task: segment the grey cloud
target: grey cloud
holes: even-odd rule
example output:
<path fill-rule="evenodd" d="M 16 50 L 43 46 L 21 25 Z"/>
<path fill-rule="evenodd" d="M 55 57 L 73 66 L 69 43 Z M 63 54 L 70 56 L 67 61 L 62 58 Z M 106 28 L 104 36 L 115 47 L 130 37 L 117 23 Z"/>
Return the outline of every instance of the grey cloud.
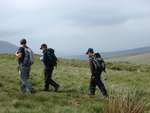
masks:
<path fill-rule="evenodd" d="M 25 29 L 8 29 L 4 28 L 6 29 L 0 28 L 0 39 L 7 37 L 13 37 L 19 34 L 32 34 L 32 31 Z"/>
<path fill-rule="evenodd" d="M 129 12 L 123 11 L 119 10 L 121 11 L 109 10 L 104 10 L 102 11 L 84 11 L 76 12 L 69 14 L 65 16 L 64 15 L 64 19 L 70 21 L 70 23 L 75 24 L 81 25 L 84 26 L 110 26 L 118 24 L 122 24 L 128 21 L 129 20 L 134 19 L 132 20 L 137 19 L 144 18 L 150 16 L 150 10 L 145 12 Z"/>
<path fill-rule="evenodd" d="M 84 0 L 85 3 L 79 1 L 82 0 L 77 0 L 70 3 L 70 0 L 63 0 L 66 2 L 62 4 L 64 5 L 54 3 L 52 7 L 51 3 L 43 4 L 42 8 L 37 9 L 17 10 L 16 8 L 2 7 L 0 11 L 0 40 L 6 40 L 18 44 L 18 40 L 24 36 L 27 37 L 31 46 L 35 51 L 39 51 L 39 45 L 44 42 L 49 44 L 51 48 L 52 47 L 56 48 L 56 50 L 63 54 L 67 53 L 72 54 L 77 54 L 81 53 L 89 47 L 89 45 L 95 48 L 100 49 L 103 51 L 109 51 L 118 49 L 132 48 L 140 46 L 144 46 L 150 44 L 149 35 L 150 37 L 149 31 L 150 5 L 143 0 L 127 0 L 129 3 L 124 4 L 120 2 L 127 1 L 125 0 L 111 0 L 106 0 L 105 4 L 103 0 Z M 87 3 L 87 5 L 84 4 Z"/>

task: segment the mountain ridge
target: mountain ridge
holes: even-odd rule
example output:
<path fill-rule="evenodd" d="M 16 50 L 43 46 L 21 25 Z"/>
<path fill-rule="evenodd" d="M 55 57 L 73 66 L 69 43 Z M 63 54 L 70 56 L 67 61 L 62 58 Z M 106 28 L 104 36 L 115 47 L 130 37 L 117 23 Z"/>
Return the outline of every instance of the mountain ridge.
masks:
<path fill-rule="evenodd" d="M 118 51 L 107 52 L 103 52 L 101 53 L 102 57 L 106 58 L 104 59 L 109 59 L 117 57 L 125 57 L 129 56 L 127 57 L 132 56 L 139 55 L 143 54 L 150 53 L 150 47 L 146 46 L 148 47 L 143 47 L 131 49 Z M 86 55 L 78 55 L 74 56 L 66 56 L 66 58 L 73 59 L 77 59 L 86 60 L 87 59 Z"/>
<path fill-rule="evenodd" d="M 103 52 L 101 53 L 102 57 L 106 58 L 104 59 L 109 59 L 123 57 L 128 57 L 133 56 L 140 55 L 148 53 L 150 53 L 150 45 L 149 47 L 147 46 L 148 47 L 143 47 L 131 49 L 118 51 L 107 52 Z M 11 42 L 4 41 L 0 41 L 0 53 L 13 53 L 19 48 L 15 45 L 10 43 Z M 62 56 L 62 58 L 72 59 L 76 59 L 85 60 L 87 59 L 87 56 L 85 55 L 71 55 L 73 56 L 69 55 L 71 56 Z"/>
<path fill-rule="evenodd" d="M 0 41 L 0 53 L 13 53 L 19 48 L 17 46 L 13 44 L 6 41 Z"/>

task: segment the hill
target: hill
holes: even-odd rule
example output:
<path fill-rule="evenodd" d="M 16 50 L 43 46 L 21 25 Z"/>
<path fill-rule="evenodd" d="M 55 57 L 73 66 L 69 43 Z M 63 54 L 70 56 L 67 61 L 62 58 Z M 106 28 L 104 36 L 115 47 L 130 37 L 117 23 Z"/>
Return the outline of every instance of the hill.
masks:
<path fill-rule="evenodd" d="M 150 53 L 147 53 L 143 54 L 136 55 L 124 57 L 118 57 L 107 60 L 109 61 L 118 62 L 119 61 L 123 61 L 132 63 L 137 64 L 150 64 Z"/>
<path fill-rule="evenodd" d="M 150 47 L 140 47 L 142 48 L 138 48 L 126 50 L 119 51 L 109 52 L 103 52 L 101 53 L 104 58 L 107 59 L 115 58 L 118 57 L 116 58 L 121 57 L 125 57 L 139 55 L 150 53 Z M 86 60 L 88 58 L 84 55 L 78 55 L 74 56 L 68 56 L 65 58 L 74 59 Z"/>
<path fill-rule="evenodd" d="M 143 48 L 138 48 L 126 50 L 121 51 L 109 52 L 105 52 L 101 53 L 104 58 L 107 59 L 109 60 L 107 61 L 125 61 L 133 63 L 139 63 L 146 64 L 150 64 L 150 60 L 149 62 L 150 56 L 150 47 L 141 47 Z M 0 53 L 14 53 L 18 48 L 17 46 L 10 43 L 6 41 L 0 41 Z M 87 56 L 85 55 L 76 55 L 74 56 L 63 56 L 63 58 L 70 59 L 76 59 L 83 60 L 87 60 Z"/>
<path fill-rule="evenodd" d="M 61 85 L 59 92 L 53 92 L 52 86 L 49 92 L 44 92 L 40 90 L 43 88 L 43 78 L 44 80 L 43 71 L 43 67 L 39 60 L 38 56 L 34 57 L 36 58 L 35 63 L 32 68 L 32 71 L 30 76 L 32 84 L 36 91 L 36 94 L 26 94 L 20 92 L 19 87 L 20 84 L 19 77 L 17 70 L 17 65 L 16 60 L 14 55 L 6 54 L 1 54 L 0 57 L 0 113 L 104 113 L 105 105 L 112 99 L 117 95 L 123 97 L 126 95 L 133 95 L 132 99 L 127 98 L 130 102 L 134 99 L 135 101 L 143 99 L 146 104 L 145 109 L 145 113 L 150 113 L 150 81 L 149 83 L 150 77 L 149 75 L 150 71 L 149 69 L 150 67 L 149 65 L 137 65 L 131 64 L 124 62 L 114 63 L 108 62 L 107 64 L 108 66 L 107 73 L 101 78 L 106 80 L 104 82 L 109 92 L 110 100 L 104 98 L 97 89 L 96 96 L 92 97 L 87 96 L 88 89 L 89 85 L 90 73 L 89 69 L 87 65 L 87 62 L 78 60 L 69 60 L 59 59 L 58 67 L 55 70 L 53 75 L 54 79 Z M 108 105 L 114 105 L 112 103 Z M 118 101 L 121 105 L 120 101 Z M 136 102 L 133 103 L 136 104 Z M 117 112 L 112 112 L 115 113 Z"/>
<path fill-rule="evenodd" d="M 105 58 L 121 57 L 132 56 L 139 55 L 143 54 L 150 53 L 150 47 L 140 47 L 142 48 L 138 48 L 126 50 L 113 52 L 101 53 L 105 56 L 107 57 Z"/>
<path fill-rule="evenodd" d="M 18 47 L 17 46 L 10 43 L 6 41 L 0 41 L 0 53 L 14 53 L 17 49 Z"/>

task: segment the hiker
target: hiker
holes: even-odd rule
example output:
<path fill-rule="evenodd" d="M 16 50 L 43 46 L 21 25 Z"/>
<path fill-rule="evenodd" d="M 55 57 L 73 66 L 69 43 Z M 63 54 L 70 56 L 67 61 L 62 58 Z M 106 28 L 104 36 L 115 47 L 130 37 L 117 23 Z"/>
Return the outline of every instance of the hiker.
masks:
<path fill-rule="evenodd" d="M 31 83 L 28 82 L 29 77 L 31 68 L 31 66 L 34 62 L 34 58 L 32 50 L 27 46 L 27 42 L 26 39 L 22 39 L 20 42 L 21 47 L 20 47 L 16 53 L 16 56 L 18 60 L 19 67 L 19 71 L 21 83 L 21 91 L 24 92 L 31 92 L 32 94 L 33 89 Z"/>
<path fill-rule="evenodd" d="M 94 53 L 94 50 L 91 48 L 90 47 L 86 53 L 87 54 L 89 58 L 89 62 L 91 73 L 92 73 L 90 82 L 89 91 L 88 95 L 91 96 L 95 95 L 96 87 L 97 85 L 98 87 L 102 93 L 104 95 L 102 96 L 108 97 L 108 95 L 105 87 L 101 79 L 101 77 L 103 70 L 105 73 L 105 63 L 103 59 L 102 59 L 100 54 L 98 53 Z"/>
<path fill-rule="evenodd" d="M 40 49 L 42 50 L 43 54 L 41 58 L 40 59 L 42 62 L 44 66 L 44 71 L 45 79 L 44 83 L 45 81 L 44 86 L 44 91 L 48 91 L 49 89 L 49 85 L 51 85 L 55 88 L 55 92 L 57 92 L 59 88 L 59 84 L 58 84 L 54 81 L 52 79 L 52 74 L 55 66 L 57 66 L 57 57 L 56 57 L 54 49 L 50 48 L 48 48 L 46 44 L 42 44 Z"/>

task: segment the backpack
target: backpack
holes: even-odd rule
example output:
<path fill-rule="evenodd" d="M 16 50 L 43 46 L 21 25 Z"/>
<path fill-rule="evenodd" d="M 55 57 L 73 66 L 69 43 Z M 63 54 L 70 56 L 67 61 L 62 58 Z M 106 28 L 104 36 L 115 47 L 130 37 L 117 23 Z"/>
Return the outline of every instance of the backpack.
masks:
<path fill-rule="evenodd" d="M 24 55 L 23 65 L 29 66 L 33 64 L 34 62 L 34 56 L 32 50 L 29 48 L 24 48 L 25 56 Z"/>
<path fill-rule="evenodd" d="M 94 55 L 93 62 L 96 70 L 99 71 L 104 71 L 105 73 L 106 67 L 106 66 L 104 61 L 100 54 L 101 53 L 95 53 Z"/>
<path fill-rule="evenodd" d="M 58 60 L 55 54 L 55 53 L 54 49 L 50 48 L 47 50 L 47 56 L 49 65 L 52 66 L 57 66 L 57 62 Z"/>

